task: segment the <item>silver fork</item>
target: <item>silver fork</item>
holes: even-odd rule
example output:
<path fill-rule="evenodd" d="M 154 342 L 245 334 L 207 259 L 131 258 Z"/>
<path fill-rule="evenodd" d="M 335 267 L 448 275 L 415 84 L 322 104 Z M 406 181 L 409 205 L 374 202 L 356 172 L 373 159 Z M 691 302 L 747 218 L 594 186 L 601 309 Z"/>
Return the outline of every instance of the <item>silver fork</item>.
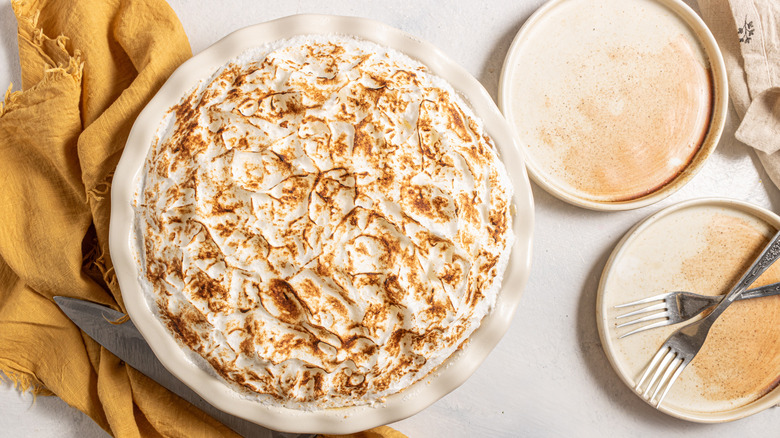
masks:
<path fill-rule="evenodd" d="M 639 309 L 627 312 L 616 316 L 616 328 L 620 328 L 649 321 L 660 320 L 650 323 L 619 336 L 620 339 L 646 330 L 687 321 L 707 309 L 717 304 L 723 299 L 723 295 L 713 296 L 704 295 L 683 291 L 676 291 L 661 294 L 615 306 L 615 308 L 624 308 L 645 304 L 649 304 Z M 780 294 L 780 282 L 746 290 L 736 300 L 752 299 Z M 635 317 L 634 319 L 620 323 L 620 319 Z M 648 315 L 643 315 L 651 312 L 655 312 Z"/>
<path fill-rule="evenodd" d="M 780 255 L 780 231 L 772 237 L 769 243 L 736 285 L 732 289 L 706 317 L 684 326 L 673 333 L 661 347 L 651 360 L 634 388 L 648 403 L 653 404 L 656 397 L 660 392 L 660 396 L 655 403 L 655 407 L 659 406 L 671 387 L 683 371 L 700 350 L 712 325 L 728 306 L 754 282 Z M 643 391 L 642 386 L 652 372 L 652 376 Z"/>

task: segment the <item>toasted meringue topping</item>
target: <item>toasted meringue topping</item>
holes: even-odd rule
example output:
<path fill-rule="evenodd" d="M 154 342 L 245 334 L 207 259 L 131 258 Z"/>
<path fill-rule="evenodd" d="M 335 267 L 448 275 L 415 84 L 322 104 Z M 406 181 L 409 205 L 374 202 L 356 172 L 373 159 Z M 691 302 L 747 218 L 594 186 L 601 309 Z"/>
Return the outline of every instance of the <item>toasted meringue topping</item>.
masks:
<path fill-rule="evenodd" d="M 223 379 L 265 403 L 298 409 L 317 409 L 375 403 L 425 377 L 460 348 L 494 305 L 513 240 L 510 211 L 511 185 L 489 137 L 464 100 L 443 80 L 431 74 L 424 65 L 378 44 L 334 35 L 298 37 L 245 52 L 204 81 L 172 108 L 155 137 L 135 200 L 138 255 L 150 303 L 173 334 L 182 343 L 203 357 Z"/>

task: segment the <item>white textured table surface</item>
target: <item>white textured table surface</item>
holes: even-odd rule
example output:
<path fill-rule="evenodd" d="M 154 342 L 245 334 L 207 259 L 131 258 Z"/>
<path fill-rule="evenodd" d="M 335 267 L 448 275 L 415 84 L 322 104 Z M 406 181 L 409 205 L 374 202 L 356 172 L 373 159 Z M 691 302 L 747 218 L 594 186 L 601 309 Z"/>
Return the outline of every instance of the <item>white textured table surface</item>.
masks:
<path fill-rule="evenodd" d="M 561 202 L 535 186 L 536 220 L 532 274 L 509 332 L 474 375 L 458 389 L 419 414 L 392 425 L 411 437 L 552 436 L 682 436 L 690 437 L 777 436 L 780 425 L 780 408 L 773 408 L 743 420 L 721 425 L 694 424 L 670 417 L 651 409 L 617 378 L 601 347 L 595 322 L 596 292 L 601 272 L 612 249 L 625 232 L 638 221 L 668 205 L 692 198 L 719 196 L 743 200 L 780 212 L 780 192 L 772 185 L 751 150 L 733 139 L 735 117 L 733 111 L 720 145 L 699 175 L 680 191 L 660 203 L 634 211 L 607 213 L 587 211 Z M 432 43 L 481 81 L 493 98 L 497 97 L 500 71 L 506 51 L 518 29 L 543 0 L 515 0 L 427 2 L 411 2 L 404 0 L 364 1 L 331 1 L 303 0 L 283 2 L 244 0 L 225 2 L 171 0 L 172 5 L 183 24 L 195 54 L 235 29 L 271 19 L 298 13 L 325 13 L 360 16 L 377 19 Z M 19 395 L 7 382 L 0 384 L 0 437 L 101 437 L 106 435 L 91 420 L 54 397 L 40 397 L 33 403 L 31 395 Z M 0 0 L 0 88 L 5 88 L 9 81 L 20 84 L 15 20 L 8 0 Z"/>

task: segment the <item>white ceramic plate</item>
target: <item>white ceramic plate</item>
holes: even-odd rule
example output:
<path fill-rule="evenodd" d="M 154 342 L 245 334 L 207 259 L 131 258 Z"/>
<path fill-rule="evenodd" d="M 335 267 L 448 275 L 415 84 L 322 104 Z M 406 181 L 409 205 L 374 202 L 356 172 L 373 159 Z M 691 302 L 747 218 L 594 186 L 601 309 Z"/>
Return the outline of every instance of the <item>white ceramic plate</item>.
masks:
<path fill-rule="evenodd" d="M 291 432 L 350 433 L 393 422 L 417 413 L 460 385 L 473 373 L 507 330 L 529 273 L 533 222 L 533 202 L 529 183 L 515 137 L 490 97 L 478 81 L 433 46 L 385 24 L 361 18 L 317 15 L 297 15 L 251 26 L 232 33 L 185 63 L 176 70 L 136 120 L 114 177 L 110 237 L 111 255 L 128 313 L 164 366 L 206 400 L 224 411 L 275 430 Z M 489 314 L 471 337 L 466 347 L 448 359 L 439 369 L 401 393 L 388 397 L 386 403 L 375 407 L 362 406 L 306 412 L 264 406 L 240 397 L 222 381 L 192 364 L 173 337 L 148 307 L 138 280 L 140 273 L 131 248 L 133 211 L 131 205 L 133 194 L 155 131 L 168 108 L 178 103 L 187 90 L 222 65 L 248 48 L 277 40 L 305 34 L 334 34 L 348 34 L 396 49 L 428 66 L 432 72 L 446 79 L 462 94 L 485 123 L 486 129 L 496 144 L 514 185 L 514 228 L 516 240 L 495 309 Z"/>
<path fill-rule="evenodd" d="M 724 64 L 717 44 L 701 18 L 680 0 L 549 0 L 526 21 L 510 46 L 501 74 L 499 98 L 500 108 L 517 133 L 531 178 L 548 192 L 569 203 L 594 210 L 622 210 L 641 207 L 659 201 L 680 188 L 694 176 L 717 145 L 725 122 L 728 102 L 728 89 Z"/>
<path fill-rule="evenodd" d="M 709 295 L 724 294 L 732 287 L 780 226 L 780 217 L 771 212 L 743 202 L 724 199 L 701 199 L 676 204 L 653 215 L 629 231 L 613 252 L 604 270 L 598 291 L 597 318 L 602 345 L 612 365 L 625 384 L 634 390 L 641 373 L 664 342 L 681 324 L 651 329 L 622 338 L 618 337 L 639 326 L 616 328 L 616 316 L 643 306 L 617 309 L 613 306 L 672 291 L 683 290 Z M 658 409 L 670 415 L 695 422 L 725 422 L 748 416 L 780 402 L 780 346 L 776 341 L 780 334 L 780 295 L 733 303 L 715 323 L 702 350 L 682 373 Z M 756 286 L 780 281 L 780 262 L 776 264 L 756 281 Z"/>

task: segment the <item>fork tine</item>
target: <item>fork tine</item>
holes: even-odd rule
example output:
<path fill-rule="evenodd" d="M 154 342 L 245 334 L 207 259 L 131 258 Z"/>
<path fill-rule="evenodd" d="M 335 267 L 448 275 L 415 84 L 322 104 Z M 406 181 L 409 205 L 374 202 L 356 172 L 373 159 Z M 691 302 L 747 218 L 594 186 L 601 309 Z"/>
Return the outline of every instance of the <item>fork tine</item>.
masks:
<path fill-rule="evenodd" d="M 656 407 L 660 406 L 661 403 L 671 388 L 674 383 L 680 375 L 685 367 L 687 366 L 687 362 L 682 359 L 680 364 L 675 371 L 668 383 L 664 391 L 661 395 L 656 404 Z"/>
<path fill-rule="evenodd" d="M 620 339 L 640 332 L 651 329 L 671 324 L 670 320 L 663 320 L 655 323 L 649 324 L 624 334 L 617 338 Z"/>
<path fill-rule="evenodd" d="M 667 318 L 670 316 L 668 311 L 664 310 L 664 311 L 656 313 L 649 315 L 616 325 L 616 328 L 619 328 L 634 324 L 662 318 Z"/>
<path fill-rule="evenodd" d="M 666 302 L 662 302 L 655 305 L 644 307 L 638 310 L 633 311 L 616 316 L 616 319 L 620 319 L 628 317 L 657 310 L 661 310 L 666 308 Z"/>
<path fill-rule="evenodd" d="M 658 295 L 646 298 L 631 302 L 619 305 L 616 305 L 615 308 L 619 308 L 632 306 L 635 305 L 642 304 L 658 300 L 662 300 L 668 295 L 667 293 L 663 293 Z"/>
<path fill-rule="evenodd" d="M 649 394 L 652 388 L 660 386 L 660 380 L 658 380 L 662 373 L 667 367 L 669 363 L 675 356 L 674 352 L 670 349 L 664 356 L 662 361 L 661 361 L 651 379 L 648 383 L 647 388 L 645 395 Z M 653 397 L 646 397 L 648 401 Z"/>
<path fill-rule="evenodd" d="M 678 360 L 681 364 L 682 359 L 679 358 L 679 354 L 670 352 L 670 354 L 666 357 L 670 357 L 670 361 L 665 368 L 665 372 L 664 372 L 655 389 L 652 395 L 648 400 L 652 402 L 655 398 L 662 388 L 666 388 L 662 394 L 665 394 L 668 389 L 671 385 L 672 381 L 669 381 L 669 377 L 679 366 Z"/>
<path fill-rule="evenodd" d="M 639 381 L 634 388 L 638 391 L 636 392 L 642 393 L 641 387 L 643 383 L 650 373 L 665 354 L 668 347 L 664 346 L 656 353 L 649 364 L 645 369 Z"/>

